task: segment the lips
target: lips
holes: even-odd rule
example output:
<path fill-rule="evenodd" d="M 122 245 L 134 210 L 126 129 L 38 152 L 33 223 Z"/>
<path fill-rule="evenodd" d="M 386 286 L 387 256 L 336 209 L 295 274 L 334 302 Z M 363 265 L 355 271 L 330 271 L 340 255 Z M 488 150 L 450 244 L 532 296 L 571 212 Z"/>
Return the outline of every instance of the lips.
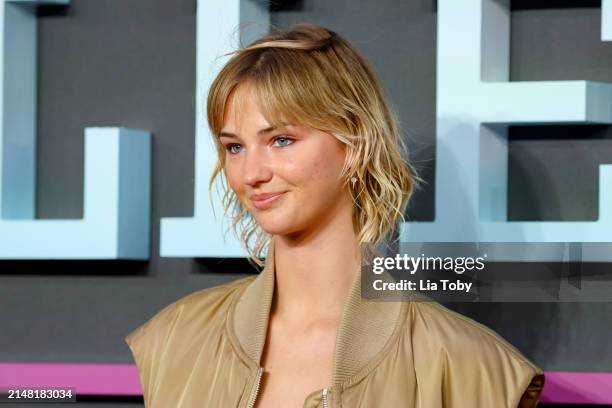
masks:
<path fill-rule="evenodd" d="M 253 201 L 263 201 L 276 196 L 277 196 L 284 193 L 282 192 L 279 192 L 275 193 L 268 193 L 256 194 L 252 195 L 250 199 Z"/>
<path fill-rule="evenodd" d="M 284 197 L 285 192 L 278 192 L 276 193 L 266 193 L 251 195 L 250 199 L 254 207 L 258 210 L 266 210 L 271 208 L 277 203 Z"/>

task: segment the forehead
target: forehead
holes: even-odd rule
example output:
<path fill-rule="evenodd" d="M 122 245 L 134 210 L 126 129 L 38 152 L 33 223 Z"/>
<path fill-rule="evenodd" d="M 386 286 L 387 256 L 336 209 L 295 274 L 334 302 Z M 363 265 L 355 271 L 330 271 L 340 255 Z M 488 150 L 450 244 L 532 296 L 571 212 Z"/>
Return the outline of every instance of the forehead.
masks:
<path fill-rule="evenodd" d="M 238 128 L 252 123 L 259 125 L 269 125 L 258 104 L 257 95 L 253 86 L 247 83 L 244 83 L 237 86 L 230 94 L 226 104 L 223 121 L 223 129 L 228 130 L 231 128 Z"/>
<path fill-rule="evenodd" d="M 311 125 L 308 116 L 291 96 L 280 90 L 272 84 L 260 83 L 252 79 L 247 79 L 237 85 L 230 93 L 225 102 L 222 127 L 222 131 L 229 131 L 228 127 L 252 125 L 257 125 L 261 127 L 282 127 L 288 125 L 307 127 Z"/>

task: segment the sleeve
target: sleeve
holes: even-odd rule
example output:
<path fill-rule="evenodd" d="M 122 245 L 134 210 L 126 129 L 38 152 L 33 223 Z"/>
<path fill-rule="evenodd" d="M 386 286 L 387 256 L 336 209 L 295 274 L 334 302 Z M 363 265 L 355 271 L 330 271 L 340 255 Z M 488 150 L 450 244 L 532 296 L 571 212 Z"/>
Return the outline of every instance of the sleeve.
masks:
<path fill-rule="evenodd" d="M 463 348 L 463 353 L 456 350 L 453 354 L 446 355 L 447 365 L 443 370 L 443 378 L 447 379 L 443 386 L 450 402 L 447 406 L 458 407 L 465 406 L 478 407 L 533 408 L 537 406 L 544 381 L 544 375 L 542 371 L 519 354 L 503 345 L 482 339 L 479 346 Z"/>
<path fill-rule="evenodd" d="M 142 388 L 145 407 L 153 407 L 153 399 L 156 393 L 156 376 L 163 367 L 163 360 L 168 343 L 168 340 L 177 321 L 179 313 L 178 309 L 174 303 L 163 309 L 145 323 L 132 331 L 124 339 L 131 351 L 134 360 L 137 366 Z"/>
<path fill-rule="evenodd" d="M 540 369 L 534 374 L 529 383 L 529 384 L 521 396 L 518 406 L 520 408 L 529 408 L 536 407 L 538 404 L 539 398 L 542 391 L 545 379 L 544 373 Z"/>
<path fill-rule="evenodd" d="M 483 325 L 457 313 L 445 310 L 444 313 L 438 313 L 439 307 L 425 306 L 419 307 L 418 316 L 412 328 L 415 366 L 422 397 L 421 407 L 433 406 L 459 408 L 463 407 L 486 408 L 536 408 L 544 383 L 544 374 L 542 370 L 527 359 L 513 346 L 492 330 Z"/>
<path fill-rule="evenodd" d="M 448 391 L 453 397 L 453 407 L 462 405 L 461 401 L 472 400 L 470 406 L 479 407 L 532 408 L 537 406 L 544 382 L 544 374 L 541 369 L 534 365 L 515 348 L 500 336 L 485 326 L 481 326 L 481 330 L 467 331 L 470 335 L 457 343 L 458 348 L 453 348 L 452 353 L 446 356 L 449 363 L 445 376 L 452 379 L 448 385 Z"/>

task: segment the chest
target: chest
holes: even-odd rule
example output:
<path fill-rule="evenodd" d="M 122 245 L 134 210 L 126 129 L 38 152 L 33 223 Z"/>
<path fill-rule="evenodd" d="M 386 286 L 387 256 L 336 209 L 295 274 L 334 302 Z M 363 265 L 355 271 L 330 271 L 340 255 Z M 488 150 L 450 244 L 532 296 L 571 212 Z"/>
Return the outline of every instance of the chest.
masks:
<path fill-rule="evenodd" d="M 225 337 L 205 347 L 189 347 L 171 348 L 166 354 L 162 364 L 157 364 L 154 368 L 155 378 L 149 383 L 144 384 L 146 406 L 153 408 L 175 407 L 180 408 L 213 407 L 244 408 L 291 407 L 324 408 L 321 389 L 329 387 L 334 347 L 333 340 L 324 341 L 325 336 L 320 336 L 318 344 L 294 342 L 294 347 L 268 347 L 261 365 L 269 372 L 262 376 L 259 389 L 255 396 L 254 405 L 248 405 L 255 391 L 255 370 L 248 368 Z M 413 367 L 408 360 L 395 353 L 389 353 L 364 380 L 346 388 L 329 390 L 328 408 L 347 407 L 356 408 L 379 407 L 395 407 L 398 401 L 411 401 L 402 407 L 420 407 L 416 402 L 416 383 Z M 433 399 L 437 394 L 428 394 L 426 400 L 434 407 Z M 281 346 L 287 343 L 280 341 Z"/>
<path fill-rule="evenodd" d="M 283 330 L 271 328 L 267 343 L 262 358 L 263 373 L 255 407 L 260 408 L 300 408 L 304 406 L 304 402 L 309 395 L 315 392 L 319 392 L 330 385 L 333 366 L 336 334 L 337 332 L 333 325 L 329 327 L 318 327 L 304 333 L 296 333 L 292 335 Z"/>

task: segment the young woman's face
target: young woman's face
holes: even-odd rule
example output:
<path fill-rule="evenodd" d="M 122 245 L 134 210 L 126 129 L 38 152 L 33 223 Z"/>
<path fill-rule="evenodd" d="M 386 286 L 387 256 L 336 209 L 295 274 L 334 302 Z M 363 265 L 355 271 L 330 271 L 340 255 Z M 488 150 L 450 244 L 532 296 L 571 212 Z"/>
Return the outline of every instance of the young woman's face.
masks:
<path fill-rule="evenodd" d="M 273 129 L 260 112 L 246 86 L 240 86 L 230 97 L 238 99 L 229 101 L 220 140 L 225 148 L 225 172 L 230 186 L 263 230 L 274 235 L 281 235 L 313 232 L 325 226 L 326 222 L 336 217 L 343 211 L 352 211 L 352 202 L 347 188 L 342 188 L 340 176 L 346 153 L 345 145 L 331 134 L 317 129 L 289 125 Z"/>

